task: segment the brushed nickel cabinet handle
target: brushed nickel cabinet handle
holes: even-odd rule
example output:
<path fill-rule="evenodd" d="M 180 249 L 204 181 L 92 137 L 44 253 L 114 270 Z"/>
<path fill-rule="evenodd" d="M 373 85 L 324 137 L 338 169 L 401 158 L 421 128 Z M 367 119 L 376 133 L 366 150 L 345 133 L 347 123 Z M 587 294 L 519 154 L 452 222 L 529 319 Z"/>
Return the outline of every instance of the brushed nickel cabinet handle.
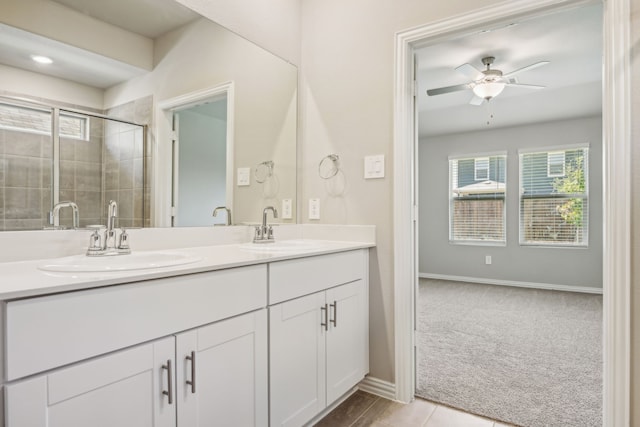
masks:
<path fill-rule="evenodd" d="M 170 359 L 168 359 L 166 365 L 162 365 L 162 369 L 166 369 L 167 370 L 168 390 L 164 390 L 163 389 L 162 394 L 168 396 L 168 404 L 172 404 L 173 403 L 172 376 L 172 364 Z"/>
<path fill-rule="evenodd" d="M 196 394 L 196 358 L 195 351 L 191 351 L 191 352 L 190 356 L 186 356 L 186 360 L 192 361 L 191 362 L 191 380 L 187 380 L 186 383 L 187 384 L 191 386 L 191 390 L 192 394 Z"/>
<path fill-rule="evenodd" d="M 337 327 L 337 302 L 335 299 L 332 305 L 331 303 L 330 306 L 331 307 L 333 308 L 333 318 L 331 321 L 334 327 Z"/>
<path fill-rule="evenodd" d="M 324 322 L 321 322 L 321 327 L 322 325 L 325 329 L 325 331 L 328 331 L 329 322 L 328 321 L 328 306 L 326 303 L 321 309 L 324 313 Z"/>

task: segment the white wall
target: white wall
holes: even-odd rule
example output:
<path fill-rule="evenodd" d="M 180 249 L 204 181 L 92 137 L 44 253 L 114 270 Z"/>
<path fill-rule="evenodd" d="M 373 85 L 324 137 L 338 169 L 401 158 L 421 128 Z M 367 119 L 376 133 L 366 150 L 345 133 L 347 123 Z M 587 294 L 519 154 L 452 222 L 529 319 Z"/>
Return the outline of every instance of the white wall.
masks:
<path fill-rule="evenodd" d="M 632 93 L 632 157 L 631 161 L 632 169 L 632 205 L 631 220 L 632 228 L 631 232 L 632 256 L 631 263 L 632 267 L 631 276 L 631 370 L 632 374 L 631 383 L 631 420 L 630 425 L 635 426 L 640 425 L 640 314 L 640 264 L 640 135 L 640 121 L 636 119 L 640 114 L 640 0 L 631 0 L 632 24 L 632 35 L 630 44 L 632 48 L 632 71 L 631 75 Z"/>
<path fill-rule="evenodd" d="M 0 64 L 0 91 L 4 91 L 10 95 L 28 95 L 34 98 L 44 99 L 56 101 L 84 108 L 88 107 L 99 110 L 103 110 L 103 90 L 58 78 L 28 71 Z"/>
<path fill-rule="evenodd" d="M 235 32 L 295 65 L 300 65 L 300 0 L 280 0 L 276 1 L 252 0 L 176 0 L 204 16 Z"/>
<path fill-rule="evenodd" d="M 421 140 L 419 146 L 419 270 L 421 274 L 429 274 L 566 286 L 602 288 L 602 120 L 598 117 L 551 122 L 523 126 L 431 137 Z M 585 248 L 519 246 L 519 186 L 518 149 L 559 146 L 573 144 L 589 144 L 589 246 Z M 497 151 L 507 151 L 506 246 L 486 246 L 453 244 L 449 243 L 448 156 L 471 155 Z M 485 265 L 485 255 L 492 255 L 492 265 Z"/>
<path fill-rule="evenodd" d="M 194 92 L 211 88 L 231 81 L 235 84 L 232 99 L 234 107 L 233 115 L 234 151 L 235 167 L 253 167 L 265 160 L 274 160 L 278 180 L 277 191 L 265 193 L 263 186 L 254 182 L 248 187 L 234 187 L 232 214 L 236 222 L 256 222 L 261 220 L 262 209 L 268 205 L 279 206 L 282 198 L 296 199 L 295 160 L 297 96 L 297 71 L 295 67 L 252 43 L 205 19 L 200 19 L 188 25 L 164 35 L 156 40 L 155 55 L 156 64 L 152 72 L 108 89 L 105 94 L 105 107 L 122 104 L 152 94 L 156 103 Z M 168 150 L 169 139 L 166 131 L 155 135 L 159 150 Z M 166 118 L 158 116 L 157 129 L 166 130 L 170 125 Z M 165 163 L 153 173 L 163 176 L 163 170 L 170 170 L 170 164 Z M 170 184 L 166 182 L 157 186 L 168 191 Z"/>
<path fill-rule="evenodd" d="M 300 216 L 304 222 L 318 222 L 308 220 L 307 199 L 314 197 L 321 198 L 321 223 L 373 224 L 377 231 L 377 248 L 373 250 L 370 266 L 370 350 L 371 376 L 394 383 L 393 236 L 393 158 L 393 98 L 394 34 L 399 31 L 496 3 L 490 0 L 433 2 L 409 0 L 302 0 L 302 16 L 301 85 L 300 92 L 301 118 L 300 171 L 298 179 L 301 184 L 300 196 L 303 209 Z M 317 171 L 318 162 L 329 153 L 339 153 L 346 187 L 342 195 L 332 196 Z M 386 175 L 385 179 L 363 180 L 363 157 L 370 154 L 384 154 L 386 158 Z"/>

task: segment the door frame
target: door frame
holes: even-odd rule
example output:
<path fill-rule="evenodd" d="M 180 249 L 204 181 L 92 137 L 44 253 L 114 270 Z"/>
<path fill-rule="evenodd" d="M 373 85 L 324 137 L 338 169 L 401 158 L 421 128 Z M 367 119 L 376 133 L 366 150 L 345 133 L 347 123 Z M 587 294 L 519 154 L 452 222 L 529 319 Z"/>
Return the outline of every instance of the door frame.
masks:
<path fill-rule="evenodd" d="M 173 169 L 172 142 L 176 137 L 173 131 L 173 115 L 175 111 L 191 107 L 209 99 L 226 95 L 227 102 L 226 145 L 226 207 L 233 209 L 234 154 L 234 82 L 230 81 L 215 86 L 191 92 L 158 102 L 156 117 L 156 138 L 153 156 L 152 185 L 153 190 L 151 203 L 153 207 L 151 221 L 153 227 L 172 227 L 171 219 L 173 214 L 172 203 L 172 193 L 173 189 L 172 180 Z"/>
<path fill-rule="evenodd" d="M 603 79 L 603 221 L 603 426 L 624 426 L 630 424 L 630 362 L 631 180 L 630 5 L 630 0 L 602 0 L 604 6 L 603 55 L 604 70 Z M 395 39 L 394 114 L 394 207 L 395 389 L 396 400 L 410 403 L 415 393 L 415 363 L 414 342 L 415 320 L 415 291 L 418 278 L 417 263 L 417 239 L 414 229 L 417 218 L 416 177 L 417 166 L 417 137 L 414 104 L 414 50 L 422 45 L 436 43 L 452 36 L 470 32 L 481 27 L 506 20 L 543 14 L 592 3 L 584 0 L 512 0 L 397 33 Z"/>

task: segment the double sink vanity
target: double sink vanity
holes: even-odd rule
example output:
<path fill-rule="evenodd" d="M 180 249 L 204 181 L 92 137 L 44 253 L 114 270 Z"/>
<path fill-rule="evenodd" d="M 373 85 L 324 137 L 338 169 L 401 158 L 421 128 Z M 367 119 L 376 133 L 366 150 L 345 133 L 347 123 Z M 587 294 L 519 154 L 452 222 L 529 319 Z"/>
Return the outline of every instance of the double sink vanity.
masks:
<path fill-rule="evenodd" d="M 364 231 L 356 241 L 316 240 L 317 235 L 332 235 L 303 225 L 290 227 L 289 237 L 268 245 L 249 243 L 238 238 L 244 227 L 234 227 L 236 235 L 220 239 L 222 244 L 207 246 L 201 241 L 157 250 L 136 250 L 136 238 L 151 241 L 176 240 L 158 235 L 149 237 L 150 230 L 132 230 L 132 255 L 91 257 L 80 255 L 0 263 L 0 296 L 4 322 L 3 357 L 4 423 L 5 427 L 148 426 L 299 426 L 307 424 L 361 381 L 368 372 L 368 300 L 369 248 L 374 246 L 374 227 Z M 222 233 L 210 228 L 205 233 Z"/>

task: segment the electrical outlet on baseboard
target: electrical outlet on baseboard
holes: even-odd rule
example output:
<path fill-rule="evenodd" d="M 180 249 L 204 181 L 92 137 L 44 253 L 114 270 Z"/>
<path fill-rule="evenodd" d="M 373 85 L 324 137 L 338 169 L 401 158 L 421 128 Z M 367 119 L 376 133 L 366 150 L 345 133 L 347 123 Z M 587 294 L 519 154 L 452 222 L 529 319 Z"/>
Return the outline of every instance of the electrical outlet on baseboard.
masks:
<path fill-rule="evenodd" d="M 487 265 L 491 265 L 492 263 L 492 259 L 491 255 L 486 255 L 485 258 L 485 264 Z"/>

